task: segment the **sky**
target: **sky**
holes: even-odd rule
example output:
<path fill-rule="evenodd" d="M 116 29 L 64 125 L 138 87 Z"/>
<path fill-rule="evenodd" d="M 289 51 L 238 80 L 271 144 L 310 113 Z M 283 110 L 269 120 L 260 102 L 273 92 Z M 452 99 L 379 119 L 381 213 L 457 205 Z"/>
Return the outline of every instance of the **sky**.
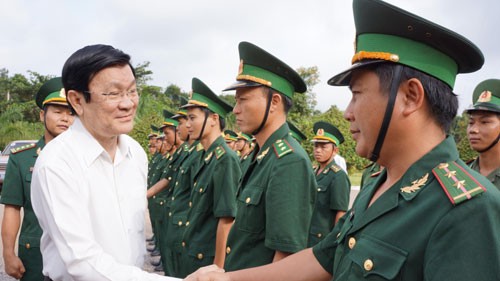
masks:
<path fill-rule="evenodd" d="M 313 88 L 318 103 L 316 108 L 322 112 L 334 105 L 343 110 L 347 107 L 350 97 L 349 88 L 327 86 L 327 79 L 348 68 L 354 51 L 355 30 L 352 12 L 352 0 L 254 0 L 250 1 L 230 0 L 185 0 L 181 1 L 165 0 L 89 0 L 83 1 L 43 0 L 0 0 L 0 68 L 8 68 L 10 77 L 18 72 L 27 75 L 28 70 L 47 75 L 60 75 L 64 62 L 72 53 L 86 45 L 97 44 L 109 44 L 131 55 L 133 65 L 148 61 L 153 72 L 151 84 L 165 88 L 171 84 L 176 84 L 184 91 L 190 91 L 192 77 L 198 77 L 217 93 L 235 81 L 239 63 L 238 43 L 242 41 L 252 42 L 284 61 L 293 68 L 318 66 L 321 82 Z M 485 63 L 480 71 L 470 74 L 459 74 L 453 91 L 459 95 L 460 111 L 470 106 L 474 87 L 481 81 L 491 78 L 500 78 L 500 49 L 499 44 L 500 12 L 500 0 L 386 0 L 391 3 L 461 34 L 476 44 L 484 53 Z"/>

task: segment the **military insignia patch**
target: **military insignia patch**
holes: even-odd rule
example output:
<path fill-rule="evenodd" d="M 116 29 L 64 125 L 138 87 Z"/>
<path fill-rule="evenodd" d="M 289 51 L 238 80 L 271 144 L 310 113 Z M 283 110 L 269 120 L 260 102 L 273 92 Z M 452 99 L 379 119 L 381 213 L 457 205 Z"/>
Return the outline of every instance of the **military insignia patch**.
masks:
<path fill-rule="evenodd" d="M 332 170 L 332 171 L 336 173 L 340 171 L 341 169 L 338 165 L 334 164 L 329 168 Z"/>
<path fill-rule="evenodd" d="M 471 175 L 462 167 L 455 162 L 450 162 L 446 163 L 442 163 L 435 167 L 432 171 L 452 204 L 457 205 L 464 201 L 469 200 L 478 195 L 486 191 L 486 189 Z"/>
<path fill-rule="evenodd" d="M 486 91 L 482 92 L 477 101 L 478 102 L 490 102 L 492 97 L 492 93 L 489 91 Z"/>
<path fill-rule="evenodd" d="M 277 157 L 280 158 L 287 154 L 291 153 L 294 151 L 290 144 L 285 140 L 278 139 L 273 145 L 274 150 Z"/>
<path fill-rule="evenodd" d="M 188 99 L 192 99 L 193 93 L 193 91 L 189 91 L 188 95 Z"/>
<path fill-rule="evenodd" d="M 238 70 L 238 75 L 242 74 L 243 73 L 244 61 L 242 60 L 240 60 L 240 62 Z"/>
<path fill-rule="evenodd" d="M 225 150 L 222 146 L 219 146 L 215 149 L 216 159 L 218 159 L 227 152 Z"/>
<path fill-rule="evenodd" d="M 325 135 L 324 134 L 324 129 L 320 129 L 322 128 L 318 129 L 316 135 L 321 136 Z"/>
<path fill-rule="evenodd" d="M 413 193 L 421 189 L 422 186 L 426 186 L 424 185 L 426 184 L 428 179 L 429 173 L 427 173 L 421 178 L 417 180 L 413 181 L 412 180 L 412 185 L 401 188 L 401 192 L 406 193 Z"/>
<path fill-rule="evenodd" d="M 261 160 L 266 156 L 269 150 L 269 147 L 261 153 L 255 158 L 260 161 Z"/>
<path fill-rule="evenodd" d="M 59 96 L 62 98 L 66 98 L 66 96 L 65 89 L 63 88 L 61 88 Z"/>
<path fill-rule="evenodd" d="M 11 148 L 11 153 L 14 154 L 30 149 L 36 147 L 36 143 L 32 143 L 30 144 L 25 145 L 12 149 Z"/>
<path fill-rule="evenodd" d="M 196 147 L 196 150 L 199 151 L 203 150 L 204 149 L 202 144 L 200 143 L 198 143 Z"/>
<path fill-rule="evenodd" d="M 207 157 L 203 160 L 205 160 L 205 162 L 211 161 L 210 160 L 213 154 L 213 152 L 209 153 Z"/>

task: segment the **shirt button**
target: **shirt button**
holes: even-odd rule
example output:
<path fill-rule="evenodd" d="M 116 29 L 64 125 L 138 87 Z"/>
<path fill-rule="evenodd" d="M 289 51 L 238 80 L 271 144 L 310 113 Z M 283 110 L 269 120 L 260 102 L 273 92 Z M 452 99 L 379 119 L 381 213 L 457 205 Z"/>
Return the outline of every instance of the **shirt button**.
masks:
<path fill-rule="evenodd" d="M 228 247 L 226 247 L 226 254 L 228 254 L 229 255 L 231 251 L 231 249 L 228 245 Z"/>
<path fill-rule="evenodd" d="M 200 188 L 199 190 L 200 194 L 203 190 L 203 188 Z"/>
<path fill-rule="evenodd" d="M 247 204 L 251 202 L 251 198 L 249 197 L 247 197 L 245 201 Z"/>
<path fill-rule="evenodd" d="M 356 243 L 356 239 L 354 237 L 350 237 L 352 238 L 349 238 L 348 243 L 348 247 L 351 249 L 353 249 Z"/>
<path fill-rule="evenodd" d="M 156 195 L 155 195 L 151 198 L 155 199 L 156 197 Z"/>
<path fill-rule="evenodd" d="M 186 244 L 183 240 L 181 244 L 183 248 L 184 246 L 185 248 Z"/>
<path fill-rule="evenodd" d="M 174 184 L 177 186 L 178 185 L 178 181 Z"/>
<path fill-rule="evenodd" d="M 163 205 L 165 203 L 162 201 L 161 200 L 160 205 Z"/>
<path fill-rule="evenodd" d="M 168 179 L 170 182 L 172 178 L 170 177 L 168 177 Z"/>
<path fill-rule="evenodd" d="M 318 233 L 317 236 L 319 238 L 323 237 L 322 236 L 322 233 Z"/>
<path fill-rule="evenodd" d="M 198 182 L 194 182 L 194 187 L 196 187 L 197 183 Z"/>
<path fill-rule="evenodd" d="M 182 226 L 183 222 L 182 224 L 182 221 L 179 221 L 178 224 L 180 226 Z"/>
<path fill-rule="evenodd" d="M 366 261 L 365 259 L 364 265 L 364 269 L 367 271 L 371 271 L 373 269 L 374 265 L 372 260 L 371 259 L 367 259 Z"/>
<path fill-rule="evenodd" d="M 175 199 L 175 197 L 173 195 L 171 199 L 173 202 Z"/>
<path fill-rule="evenodd" d="M 187 226 L 189 226 L 190 222 L 188 221 L 184 224 Z"/>
<path fill-rule="evenodd" d="M 322 190 L 319 188 L 316 190 L 319 192 Z"/>
<path fill-rule="evenodd" d="M 203 259 L 203 254 L 202 253 L 198 253 L 197 256 L 198 259 L 201 260 Z"/>
<path fill-rule="evenodd" d="M 189 205 L 190 209 L 191 208 L 193 204 L 192 203 L 190 200 Z"/>
<path fill-rule="evenodd" d="M 172 216 L 172 212 L 169 212 L 168 216 L 169 215 L 170 218 Z"/>
<path fill-rule="evenodd" d="M 30 247 L 31 247 L 29 243 L 26 243 L 25 247 L 27 248 L 25 249 L 30 249 Z"/>

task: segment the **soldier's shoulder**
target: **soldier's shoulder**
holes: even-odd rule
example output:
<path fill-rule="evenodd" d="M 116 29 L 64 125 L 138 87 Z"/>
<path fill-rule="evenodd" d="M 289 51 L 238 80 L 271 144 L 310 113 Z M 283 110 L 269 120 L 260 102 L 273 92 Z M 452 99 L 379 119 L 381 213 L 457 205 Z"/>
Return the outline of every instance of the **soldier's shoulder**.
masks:
<path fill-rule="evenodd" d="M 17 154 L 21 152 L 27 151 L 35 148 L 38 145 L 35 143 L 30 143 L 32 144 L 27 144 L 10 150 L 11 154 L 13 155 Z"/>
<path fill-rule="evenodd" d="M 288 139 L 279 139 L 274 142 L 272 146 L 274 151 L 275 156 L 278 158 L 282 158 L 287 155 L 292 154 L 295 152 L 296 148 L 295 149 Z"/>

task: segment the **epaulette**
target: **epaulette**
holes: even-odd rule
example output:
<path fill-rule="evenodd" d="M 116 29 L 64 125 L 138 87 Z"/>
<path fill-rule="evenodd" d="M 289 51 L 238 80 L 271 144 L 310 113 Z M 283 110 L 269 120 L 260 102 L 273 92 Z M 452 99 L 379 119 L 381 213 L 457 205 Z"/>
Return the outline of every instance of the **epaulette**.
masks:
<path fill-rule="evenodd" d="M 279 139 L 273 145 L 274 151 L 277 157 L 280 158 L 287 154 L 294 152 L 294 151 L 290 144 L 285 140 Z"/>
<path fill-rule="evenodd" d="M 334 172 L 336 173 L 339 172 L 341 170 L 340 166 L 339 166 L 336 164 L 331 164 L 333 165 L 329 168 Z"/>
<path fill-rule="evenodd" d="M 223 155 L 227 152 L 225 150 L 222 146 L 218 146 L 215 150 L 216 158 L 217 160 Z"/>
<path fill-rule="evenodd" d="M 36 147 L 36 143 L 33 143 L 25 145 L 12 149 L 11 150 L 11 154 L 14 154 L 31 149 L 35 147 Z"/>
<path fill-rule="evenodd" d="M 196 147 L 196 151 L 200 151 L 204 149 L 202 144 L 200 143 L 198 143 Z"/>
<path fill-rule="evenodd" d="M 462 167 L 452 160 L 452 162 L 442 163 L 435 167 L 432 171 L 452 204 L 456 205 L 462 202 L 470 199 L 486 191 L 486 189 L 471 175 Z"/>

